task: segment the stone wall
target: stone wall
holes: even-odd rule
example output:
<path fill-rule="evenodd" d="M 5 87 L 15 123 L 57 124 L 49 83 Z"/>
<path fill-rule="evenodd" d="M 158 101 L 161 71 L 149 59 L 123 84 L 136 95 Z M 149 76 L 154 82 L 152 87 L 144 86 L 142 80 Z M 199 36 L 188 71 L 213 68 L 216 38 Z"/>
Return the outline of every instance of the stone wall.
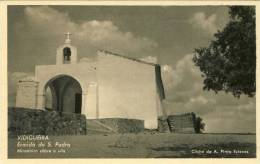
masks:
<path fill-rule="evenodd" d="M 144 121 L 142 120 L 133 119 L 115 118 L 105 118 L 103 119 L 91 119 L 87 120 L 87 134 L 95 134 L 114 133 L 136 133 L 143 132 L 144 130 Z"/>
<path fill-rule="evenodd" d="M 175 115 L 170 115 L 167 120 L 170 127 L 171 132 L 176 133 L 195 133 L 195 127 L 196 115 L 193 113 L 185 113 L 187 114 Z"/>
<path fill-rule="evenodd" d="M 19 108 L 9 108 L 8 111 L 8 134 L 9 136 L 13 136 L 25 134 L 30 134 L 53 135 L 82 135 L 86 134 L 86 119 L 84 115 L 79 114 L 63 113 L 59 113 L 55 111 L 48 111 L 31 109 Z"/>
<path fill-rule="evenodd" d="M 16 106 L 24 108 L 36 108 L 36 99 L 38 83 L 34 81 L 24 79 L 26 80 L 20 80 L 17 85 L 18 85 L 17 89 L 16 102 Z"/>
<path fill-rule="evenodd" d="M 170 131 L 169 125 L 166 118 L 160 117 L 158 119 L 158 132 L 165 133 L 171 132 Z"/>

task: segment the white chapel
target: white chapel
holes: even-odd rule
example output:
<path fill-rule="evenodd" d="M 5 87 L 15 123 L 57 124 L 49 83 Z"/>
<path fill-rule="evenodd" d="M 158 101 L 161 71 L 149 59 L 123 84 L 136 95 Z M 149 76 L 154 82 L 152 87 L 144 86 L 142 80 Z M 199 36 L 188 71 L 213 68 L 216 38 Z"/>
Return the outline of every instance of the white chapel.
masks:
<path fill-rule="evenodd" d="M 56 65 L 37 65 L 35 68 L 35 79 L 23 79 L 19 81 L 17 90 L 16 103 L 17 107 L 29 108 L 41 110 L 55 110 L 60 112 L 75 113 L 80 113 L 85 115 L 87 119 L 112 118 L 124 118 L 144 120 L 144 126 L 148 129 L 156 129 L 158 126 L 158 117 L 163 116 L 164 112 L 162 106 L 162 101 L 165 97 L 163 85 L 161 77 L 161 70 L 160 65 L 139 60 L 102 50 L 97 52 L 95 60 L 84 62 L 78 62 L 77 52 L 77 48 L 71 44 L 70 32 L 68 33 L 64 44 L 57 48 L 56 61 Z"/>

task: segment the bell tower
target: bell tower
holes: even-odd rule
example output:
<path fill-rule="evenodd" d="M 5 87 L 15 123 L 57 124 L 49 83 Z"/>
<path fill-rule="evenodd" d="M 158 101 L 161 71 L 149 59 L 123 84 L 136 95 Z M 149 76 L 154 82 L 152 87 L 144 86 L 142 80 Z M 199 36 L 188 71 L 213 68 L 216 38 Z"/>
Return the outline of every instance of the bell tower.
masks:
<path fill-rule="evenodd" d="M 70 36 L 73 35 L 69 32 L 67 33 L 65 33 L 66 38 L 64 44 L 58 47 L 56 57 L 56 65 L 67 64 L 76 64 L 77 62 L 77 48 L 75 47 L 71 44 L 71 40 Z"/>

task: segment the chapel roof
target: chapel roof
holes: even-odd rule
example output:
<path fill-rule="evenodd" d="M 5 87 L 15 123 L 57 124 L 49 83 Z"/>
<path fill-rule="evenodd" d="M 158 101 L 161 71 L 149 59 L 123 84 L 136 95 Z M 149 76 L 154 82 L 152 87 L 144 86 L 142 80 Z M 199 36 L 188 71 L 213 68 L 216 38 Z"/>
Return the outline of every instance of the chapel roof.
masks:
<path fill-rule="evenodd" d="M 158 64 L 153 63 L 149 62 L 148 62 L 138 59 L 129 57 L 119 54 L 105 50 L 99 50 L 100 52 L 104 52 L 106 54 L 112 55 L 123 58 L 131 60 L 137 62 L 150 65 L 155 66 L 160 65 Z"/>

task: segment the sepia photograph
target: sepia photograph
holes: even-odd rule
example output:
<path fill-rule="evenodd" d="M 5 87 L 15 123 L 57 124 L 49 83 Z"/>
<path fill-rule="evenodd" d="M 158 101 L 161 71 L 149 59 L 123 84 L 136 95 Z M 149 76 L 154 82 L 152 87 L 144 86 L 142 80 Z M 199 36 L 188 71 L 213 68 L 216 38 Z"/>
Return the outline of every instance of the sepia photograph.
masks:
<path fill-rule="evenodd" d="M 8 159 L 21 158 L 173 158 L 256 158 L 256 5 L 198 5 L 194 6 L 154 5 L 45 5 L 7 5 L 7 40 L 8 112 Z"/>

